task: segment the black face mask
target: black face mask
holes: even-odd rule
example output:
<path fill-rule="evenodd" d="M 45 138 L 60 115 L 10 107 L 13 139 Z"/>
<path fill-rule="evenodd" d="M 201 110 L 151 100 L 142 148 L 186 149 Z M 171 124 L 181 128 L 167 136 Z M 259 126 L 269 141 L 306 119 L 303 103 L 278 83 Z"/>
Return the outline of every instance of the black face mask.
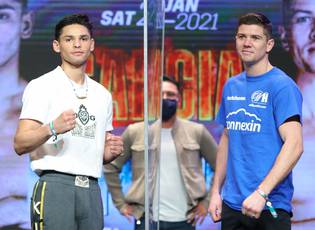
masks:
<path fill-rule="evenodd" d="M 171 99 L 163 99 L 162 102 L 162 121 L 166 121 L 170 119 L 176 112 L 177 108 L 177 100 Z"/>

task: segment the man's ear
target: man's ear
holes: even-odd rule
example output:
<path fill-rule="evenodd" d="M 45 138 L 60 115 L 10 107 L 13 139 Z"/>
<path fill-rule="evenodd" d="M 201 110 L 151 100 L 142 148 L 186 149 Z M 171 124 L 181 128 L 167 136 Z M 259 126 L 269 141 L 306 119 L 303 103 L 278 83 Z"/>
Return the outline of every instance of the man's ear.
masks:
<path fill-rule="evenodd" d="M 90 51 L 93 52 L 95 47 L 95 41 L 92 37 L 91 40 L 91 42 Z"/>
<path fill-rule="evenodd" d="M 53 45 L 53 49 L 56 53 L 60 53 L 60 46 L 58 41 L 57 40 L 53 40 L 53 44 L 51 45 Z"/>
<path fill-rule="evenodd" d="M 267 43 L 267 53 L 269 53 L 272 49 L 273 48 L 275 43 L 274 39 L 269 39 Z"/>
<path fill-rule="evenodd" d="M 279 33 L 282 46 L 286 51 L 289 51 L 289 47 L 288 36 L 287 32 L 284 27 L 284 25 L 283 27 L 282 25 L 278 27 L 278 31 Z"/>
<path fill-rule="evenodd" d="M 23 13 L 22 18 L 21 33 L 21 37 L 22 39 L 26 39 L 30 37 L 32 35 L 34 22 L 34 16 L 33 12 L 28 12 L 24 14 Z"/>

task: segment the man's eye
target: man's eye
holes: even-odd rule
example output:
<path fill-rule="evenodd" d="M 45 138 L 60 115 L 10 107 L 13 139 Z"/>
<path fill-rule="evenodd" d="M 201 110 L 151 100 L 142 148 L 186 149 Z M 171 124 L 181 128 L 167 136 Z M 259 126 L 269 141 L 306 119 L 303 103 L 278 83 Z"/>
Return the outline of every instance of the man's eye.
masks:
<path fill-rule="evenodd" d="M 308 16 L 300 16 L 302 17 L 298 17 L 293 21 L 298 24 L 303 23 L 309 23 L 313 20 L 312 17 Z"/>
<path fill-rule="evenodd" d="M 167 96 L 171 97 L 175 97 L 176 95 L 176 94 L 172 92 L 168 92 L 167 95 Z"/>
<path fill-rule="evenodd" d="M 237 35 L 237 38 L 243 40 L 241 39 L 245 39 L 245 36 L 243 35 Z"/>
<path fill-rule="evenodd" d="M 0 20 L 5 20 L 9 18 L 9 15 L 4 13 L 0 13 Z"/>

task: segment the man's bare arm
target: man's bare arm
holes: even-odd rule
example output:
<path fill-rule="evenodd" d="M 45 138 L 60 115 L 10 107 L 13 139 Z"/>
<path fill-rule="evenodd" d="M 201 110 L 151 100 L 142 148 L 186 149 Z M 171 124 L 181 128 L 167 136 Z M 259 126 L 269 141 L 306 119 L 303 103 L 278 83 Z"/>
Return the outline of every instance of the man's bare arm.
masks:
<path fill-rule="evenodd" d="M 14 139 L 14 148 L 17 154 L 20 155 L 30 152 L 37 148 L 48 140 L 53 134 L 50 129 L 49 124 L 42 124 L 41 122 L 29 119 L 23 119 L 19 121 L 17 130 Z M 75 115 L 73 110 L 67 110 L 58 116 L 56 119 L 52 121 L 56 134 L 64 133 L 74 128 L 75 126 Z"/>
<path fill-rule="evenodd" d="M 220 194 L 222 185 L 225 179 L 226 173 L 226 169 L 228 153 L 228 141 L 229 141 L 227 129 L 225 128 L 223 132 L 218 146 L 218 150 L 216 158 L 216 164 L 215 171 L 213 179 L 213 182 L 211 186 L 210 194 L 211 194 L 210 198 L 210 202 L 208 210 L 210 213 L 211 217 L 214 222 L 219 221 L 221 218 L 222 206 L 222 201 L 221 196 Z"/>
<path fill-rule="evenodd" d="M 288 175 L 296 164 L 303 152 L 302 128 L 300 123 L 296 121 L 289 121 L 291 122 L 286 122 L 279 127 L 279 132 L 282 139 L 284 143 L 282 147 L 274 165 L 269 173 L 263 181 L 258 187 L 267 194 L 268 194 Z"/>
<path fill-rule="evenodd" d="M 252 217 L 259 218 L 262 210 L 265 206 L 266 202 L 266 198 L 265 197 L 289 174 L 299 159 L 303 151 L 302 129 L 301 124 L 297 121 L 290 121 L 286 122 L 279 127 L 279 132 L 282 139 L 284 143 L 274 164 L 272 168 L 268 174 L 259 186 L 258 185 L 259 190 L 255 191 L 249 196 L 244 200 L 242 207 L 242 213 Z"/>
<path fill-rule="evenodd" d="M 20 120 L 18 126 L 14 140 L 14 148 L 17 154 L 20 155 L 27 153 L 32 151 L 44 143 L 49 139 L 52 134 L 50 131 L 49 124 L 43 125 L 39 122 L 34 120 Z"/>

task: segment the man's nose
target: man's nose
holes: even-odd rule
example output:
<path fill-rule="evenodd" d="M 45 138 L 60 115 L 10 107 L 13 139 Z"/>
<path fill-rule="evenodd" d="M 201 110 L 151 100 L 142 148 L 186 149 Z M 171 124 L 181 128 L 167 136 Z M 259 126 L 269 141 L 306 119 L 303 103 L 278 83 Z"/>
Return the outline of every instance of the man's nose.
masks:
<path fill-rule="evenodd" d="M 244 42 L 244 46 L 251 46 L 252 42 L 251 38 L 247 37 L 249 38 L 245 38 Z"/>
<path fill-rule="evenodd" d="M 81 46 L 81 43 L 79 39 L 78 40 L 74 40 L 74 47 L 76 47 L 76 48 Z"/>
<path fill-rule="evenodd" d="M 311 31 L 309 35 L 309 39 L 313 41 L 315 41 L 315 19 L 314 17 L 310 26 L 311 27 Z"/>

